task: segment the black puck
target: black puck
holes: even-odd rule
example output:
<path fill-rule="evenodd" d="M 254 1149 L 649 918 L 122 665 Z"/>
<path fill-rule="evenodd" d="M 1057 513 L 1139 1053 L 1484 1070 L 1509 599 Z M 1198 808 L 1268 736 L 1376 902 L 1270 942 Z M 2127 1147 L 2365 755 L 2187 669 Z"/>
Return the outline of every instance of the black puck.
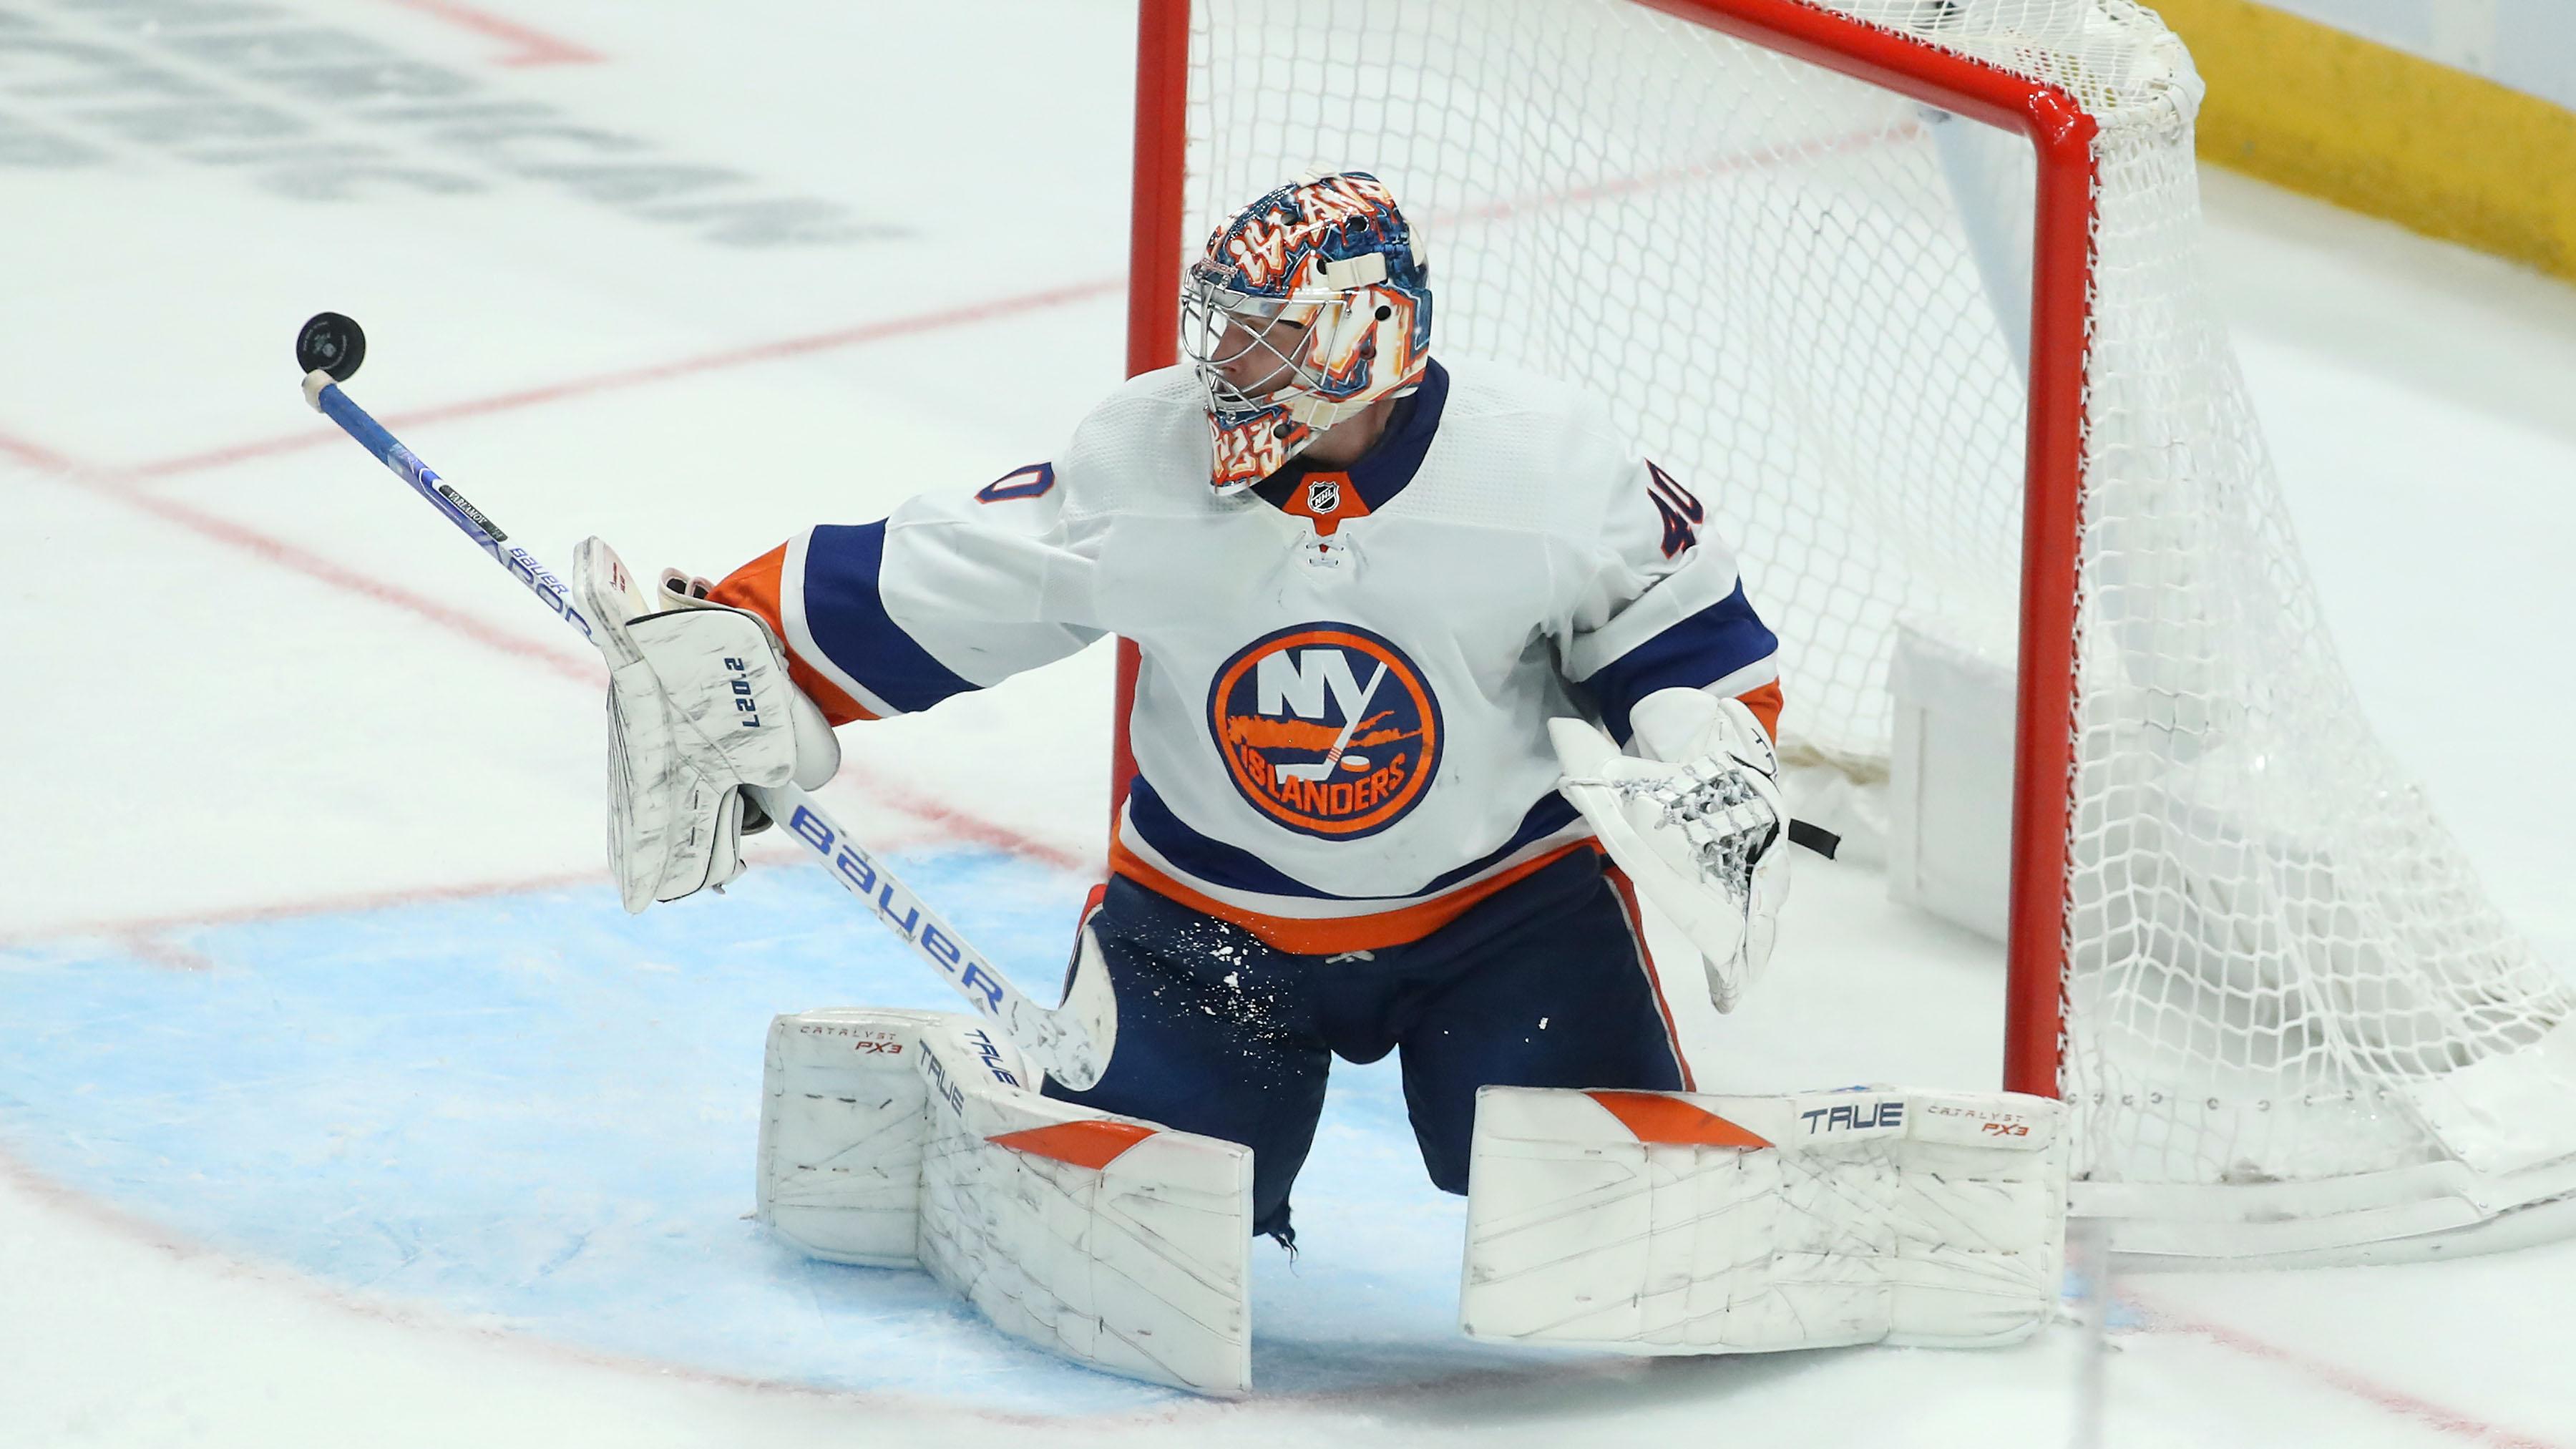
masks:
<path fill-rule="evenodd" d="M 306 373 L 323 370 L 336 381 L 345 382 L 357 372 L 365 357 L 365 335 L 354 319 L 338 313 L 324 312 L 313 316 L 301 327 L 296 342 L 296 358 L 299 368 Z"/>

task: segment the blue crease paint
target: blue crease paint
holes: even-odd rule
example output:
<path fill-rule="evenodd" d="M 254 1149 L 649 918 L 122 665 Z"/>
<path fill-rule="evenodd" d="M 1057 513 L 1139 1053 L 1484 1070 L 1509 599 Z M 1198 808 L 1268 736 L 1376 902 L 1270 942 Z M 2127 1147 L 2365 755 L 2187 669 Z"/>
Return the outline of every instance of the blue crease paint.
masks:
<path fill-rule="evenodd" d="M 0 1147 L 47 1176 L 223 1250 L 459 1317 L 613 1353 L 840 1390 L 930 1394 L 1021 1413 L 1103 1413 L 1165 1405 L 1173 1394 L 1076 1368 L 1002 1338 L 923 1274 L 812 1263 L 749 1222 L 764 1032 L 773 1014 L 851 1003 L 955 1011 L 950 990 L 859 916 L 818 868 L 757 870 L 728 889 L 629 918 L 607 885 L 178 930 L 165 936 L 212 964 L 176 973 L 97 940 L 65 940 L 0 952 Z M 1461 1206 L 1423 1181 L 1392 1062 L 1336 1069 L 1332 1099 L 1298 1193 L 1302 1261 L 1256 1249 L 1255 1381 L 1263 1393 L 1365 1390 L 1545 1358 L 1464 1341 L 1454 1328 Z M 1040 981 L 1062 960 L 1086 881 L 997 851 L 951 848 L 903 857 L 898 865 L 997 961 Z"/>

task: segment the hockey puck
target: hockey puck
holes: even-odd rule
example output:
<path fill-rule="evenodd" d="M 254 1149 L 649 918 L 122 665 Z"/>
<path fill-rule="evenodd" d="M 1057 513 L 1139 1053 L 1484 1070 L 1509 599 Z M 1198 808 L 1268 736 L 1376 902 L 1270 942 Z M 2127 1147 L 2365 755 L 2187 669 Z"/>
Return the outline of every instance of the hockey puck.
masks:
<path fill-rule="evenodd" d="M 315 315 L 302 326 L 296 341 L 296 358 L 299 368 L 307 374 L 317 370 L 325 372 L 336 381 L 345 382 L 357 372 L 365 357 L 365 335 L 354 319 L 338 313 L 324 312 Z"/>
<path fill-rule="evenodd" d="M 1371 762 L 1367 756 L 1356 754 L 1345 754 L 1340 762 L 1343 769 L 1355 773 L 1366 772 L 1371 766 Z"/>

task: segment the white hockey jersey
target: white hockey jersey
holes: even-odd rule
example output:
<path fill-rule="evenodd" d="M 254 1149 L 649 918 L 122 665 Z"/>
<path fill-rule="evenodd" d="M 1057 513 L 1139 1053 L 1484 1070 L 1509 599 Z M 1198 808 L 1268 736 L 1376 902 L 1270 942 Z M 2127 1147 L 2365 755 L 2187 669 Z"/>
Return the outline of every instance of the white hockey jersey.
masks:
<path fill-rule="evenodd" d="M 815 527 L 727 578 L 713 597 L 768 616 L 789 648 L 792 674 L 836 722 L 915 711 L 1067 655 L 1112 632 L 1137 642 L 1143 659 L 1130 724 L 1136 771 L 1112 850 L 1112 869 L 1197 910 L 1242 924 L 1281 950 L 1326 954 L 1412 941 L 1590 836 L 1559 794 L 1546 720 L 1581 713 L 1627 739 L 1629 708 L 1655 690 L 1682 686 L 1741 696 L 1776 726 L 1777 641 L 1748 604 L 1731 551 L 1707 530 L 1703 505 L 1684 485 L 1630 450 L 1598 405 L 1556 383 L 1485 362 L 1433 366 L 1372 451 L 1346 472 L 1297 467 L 1229 499 L 1207 487 L 1208 435 L 1199 385 L 1185 368 L 1140 375 L 1092 410 L 1061 454 L 981 487 L 916 496 L 878 524 Z"/>

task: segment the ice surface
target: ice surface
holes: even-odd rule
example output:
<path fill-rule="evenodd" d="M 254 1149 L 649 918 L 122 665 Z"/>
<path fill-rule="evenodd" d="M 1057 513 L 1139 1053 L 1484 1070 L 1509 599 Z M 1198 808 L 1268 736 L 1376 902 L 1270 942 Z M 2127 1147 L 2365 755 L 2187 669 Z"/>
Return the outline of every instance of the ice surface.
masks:
<path fill-rule="evenodd" d="M 1131 6 L 1119 3 L 712 7 L 531 0 L 477 29 L 452 5 L 0 0 L 0 71 L 6 350 L 0 381 L 10 715 L 0 865 L 0 1445 L 931 1443 L 998 1431 L 1066 1441 L 1995 1445 L 2062 1442 L 2072 1421 L 2073 1331 L 2003 1353 L 1860 1352 L 1649 1364 L 1478 1347 L 1452 1332 L 1458 1207 L 1423 1184 L 1388 1072 L 1344 1068 L 1298 1204 L 1303 1257 L 1257 1256 L 1256 1399 L 1220 1408 L 1067 1368 L 1000 1342 L 917 1277 L 796 1262 L 744 1223 L 764 1020 L 817 1004 L 945 1002 L 812 872 L 771 863 L 719 899 L 624 918 L 600 872 L 596 666 L 296 397 L 288 339 L 325 306 L 366 322 L 373 356 L 350 390 L 543 559 L 598 531 L 630 558 L 717 573 L 812 520 L 864 521 L 917 486 L 975 484 L 1043 456 L 1120 370 Z M 2211 178 L 2212 267 L 2341 643 L 2378 727 L 2434 794 L 2508 909 L 2563 961 L 2576 959 L 2564 628 L 2576 605 L 2564 540 L 2576 523 L 2576 291 L 2224 176 Z M 2421 1267 L 2136 1279 L 2110 1374 L 2112 1445 L 2576 1443 L 2574 1246 Z M 1050 980 L 1100 847 L 1109 659 L 1098 650 L 930 716 L 852 731 L 830 801 L 1026 982 Z M 1876 875 L 1805 860 L 1773 975 L 1723 1022 L 1674 983 L 1702 1084 L 1744 1091 L 1860 1080 L 1993 1081 L 2001 980 L 1992 948 L 1886 905 Z"/>

